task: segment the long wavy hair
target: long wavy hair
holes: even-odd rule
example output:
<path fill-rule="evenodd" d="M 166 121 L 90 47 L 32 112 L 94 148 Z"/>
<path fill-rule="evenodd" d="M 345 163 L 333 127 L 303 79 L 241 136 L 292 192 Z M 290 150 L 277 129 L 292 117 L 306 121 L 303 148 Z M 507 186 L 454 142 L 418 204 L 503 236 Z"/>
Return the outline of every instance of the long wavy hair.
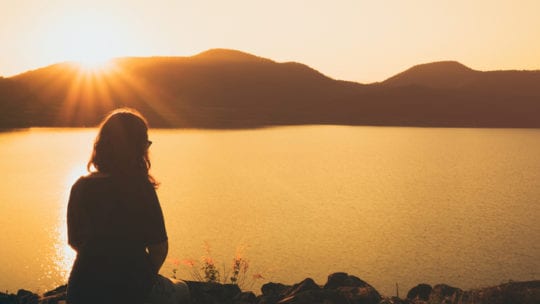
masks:
<path fill-rule="evenodd" d="M 103 121 L 100 126 L 99 132 L 95 140 L 91 157 L 87 165 L 88 172 L 98 172 L 121 178 L 130 177 L 143 177 L 149 180 L 155 188 L 158 184 L 155 179 L 148 173 L 151 166 L 148 150 L 151 143 L 148 139 L 148 124 L 146 120 L 138 111 L 128 108 L 121 108 L 111 112 Z"/>

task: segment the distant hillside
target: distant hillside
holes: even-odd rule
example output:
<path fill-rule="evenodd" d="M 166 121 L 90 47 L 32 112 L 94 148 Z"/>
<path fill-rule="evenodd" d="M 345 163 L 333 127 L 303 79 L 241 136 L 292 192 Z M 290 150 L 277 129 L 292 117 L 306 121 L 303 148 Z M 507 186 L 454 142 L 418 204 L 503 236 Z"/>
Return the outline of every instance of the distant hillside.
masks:
<path fill-rule="evenodd" d="M 276 125 L 321 124 L 414 126 L 517 127 L 540 127 L 540 71 L 505 71 L 485 72 L 475 71 L 456 62 L 442 62 L 419 65 L 377 84 L 368 85 L 334 80 L 303 64 L 291 62 L 280 63 L 235 50 L 214 49 L 189 57 L 166 57 L 122 58 L 114 60 L 111 68 L 102 74 L 86 72 L 73 63 L 60 63 L 8 78 L 0 78 L 0 127 L 49 126 L 94 126 L 109 110 L 122 106 L 135 107 L 145 114 L 153 127 L 242 128 Z"/>
<path fill-rule="evenodd" d="M 540 83 L 540 71 L 493 71 L 483 72 L 474 70 L 454 61 L 444 61 L 425 64 L 417 65 L 384 81 L 383 84 L 390 86 L 414 86 L 444 89 L 459 89 L 466 90 L 473 94 L 481 92 L 489 93 L 502 93 L 512 95 L 521 95 L 538 94 Z"/>
<path fill-rule="evenodd" d="M 445 61 L 439 62 L 418 65 L 411 68 L 390 78 L 383 82 L 384 84 L 394 86 L 425 86 L 433 88 L 459 88 L 469 83 L 480 76 L 481 72 L 475 71 L 455 61 Z"/>

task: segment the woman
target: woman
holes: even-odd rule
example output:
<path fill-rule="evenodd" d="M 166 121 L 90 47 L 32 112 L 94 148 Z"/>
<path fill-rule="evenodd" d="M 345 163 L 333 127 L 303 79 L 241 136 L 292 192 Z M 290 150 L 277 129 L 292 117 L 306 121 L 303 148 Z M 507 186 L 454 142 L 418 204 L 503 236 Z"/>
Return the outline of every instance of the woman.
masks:
<path fill-rule="evenodd" d="M 157 183 L 149 173 L 151 164 L 147 153 L 152 142 L 148 140 L 148 126 L 141 114 L 131 109 L 118 109 L 108 115 L 101 125 L 88 166 L 89 175 L 79 178 L 72 187 L 68 205 L 67 219 L 68 229 L 68 243 L 78 252 L 69 278 L 67 296 L 68 303 L 143 303 L 149 293 L 167 254 L 168 248 L 167 236 L 161 209 L 155 190 Z"/>

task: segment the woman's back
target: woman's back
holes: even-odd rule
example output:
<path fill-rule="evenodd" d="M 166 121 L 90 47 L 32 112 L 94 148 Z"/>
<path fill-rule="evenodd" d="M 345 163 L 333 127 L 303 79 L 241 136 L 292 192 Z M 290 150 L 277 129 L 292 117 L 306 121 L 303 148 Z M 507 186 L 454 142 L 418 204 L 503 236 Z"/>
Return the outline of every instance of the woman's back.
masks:
<path fill-rule="evenodd" d="M 157 184 L 149 172 L 151 165 L 148 152 L 151 143 L 148 139 L 148 126 L 143 116 L 134 109 L 119 109 L 110 113 L 103 121 L 95 141 L 88 167 L 91 174 L 80 178 L 72 187 L 68 207 L 68 242 L 78 253 L 72 269 L 68 285 L 68 303 L 143 303 L 145 297 L 151 289 L 154 280 L 167 255 L 168 245 L 162 212 L 155 190 Z"/>
<path fill-rule="evenodd" d="M 107 175 L 97 173 L 81 178 L 73 185 L 71 197 L 68 206 L 69 220 L 68 224 L 69 234 L 69 243 L 80 247 L 80 251 L 87 251 L 100 250 L 100 244 L 107 248 L 121 250 L 124 246 L 127 250 L 136 247 L 143 249 L 150 244 L 163 241 L 165 232 L 158 229 L 163 228 L 161 211 L 158 200 L 153 187 L 147 180 L 140 178 L 132 178 L 116 179 Z"/>
<path fill-rule="evenodd" d="M 99 173 L 80 178 L 73 186 L 68 207 L 68 234 L 69 242 L 77 251 L 78 255 L 74 265 L 70 279 L 70 294 L 76 293 L 86 299 L 98 292 L 100 297 L 107 292 L 107 298 L 113 299 L 123 298 L 130 295 L 141 299 L 151 288 L 154 272 L 146 251 L 147 246 L 167 240 L 161 210 L 153 187 L 148 180 L 140 178 L 131 178 L 119 179 Z"/>

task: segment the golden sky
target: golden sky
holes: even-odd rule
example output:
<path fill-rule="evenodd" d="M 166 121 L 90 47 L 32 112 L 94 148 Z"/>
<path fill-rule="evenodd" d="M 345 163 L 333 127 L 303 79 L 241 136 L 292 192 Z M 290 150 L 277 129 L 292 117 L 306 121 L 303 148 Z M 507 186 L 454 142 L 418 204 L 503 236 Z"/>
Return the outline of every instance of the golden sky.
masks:
<path fill-rule="evenodd" d="M 367 83 L 383 80 L 416 64 L 442 60 L 456 60 L 472 68 L 481 70 L 516 69 L 540 69 L 540 0 L 370 0 L 275 0 L 269 1 L 247 0 L 175 0 L 99 0 L 87 1 L 65 0 L 0 0 L 0 75 L 9 76 L 57 62 L 69 60 L 86 60 L 90 61 L 123 56 L 188 56 L 212 48 L 233 48 L 278 61 L 297 61 L 308 65 L 333 78 Z"/>

